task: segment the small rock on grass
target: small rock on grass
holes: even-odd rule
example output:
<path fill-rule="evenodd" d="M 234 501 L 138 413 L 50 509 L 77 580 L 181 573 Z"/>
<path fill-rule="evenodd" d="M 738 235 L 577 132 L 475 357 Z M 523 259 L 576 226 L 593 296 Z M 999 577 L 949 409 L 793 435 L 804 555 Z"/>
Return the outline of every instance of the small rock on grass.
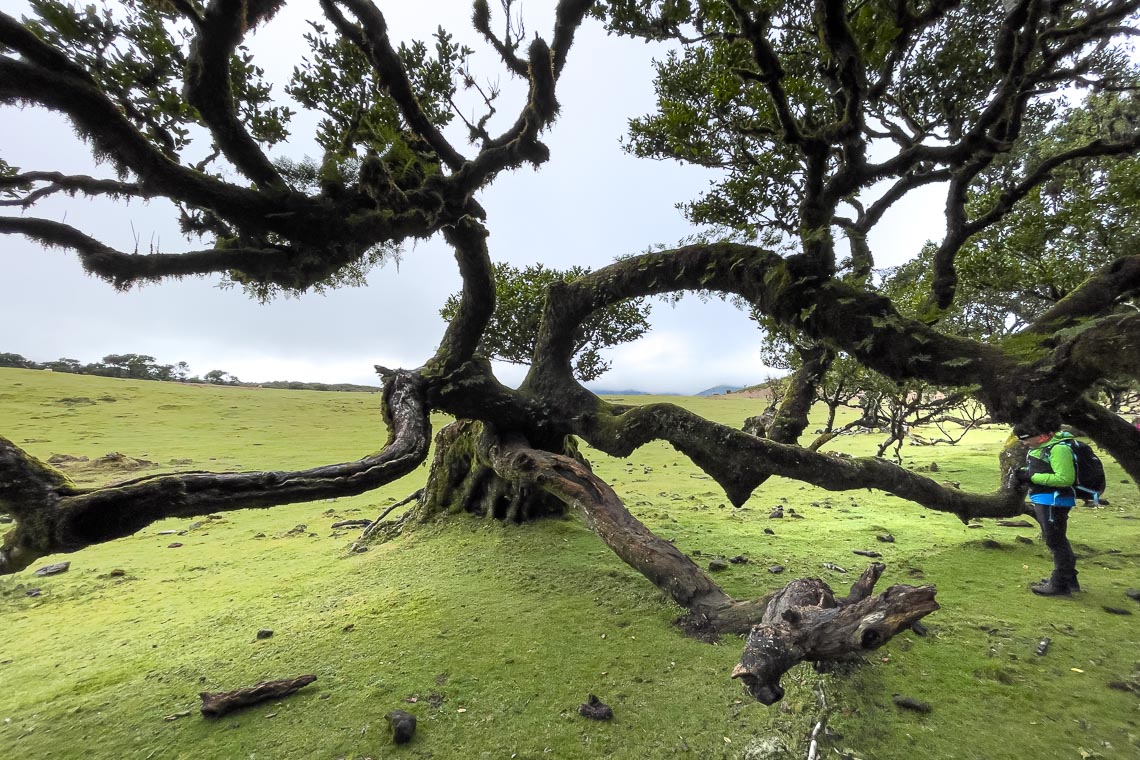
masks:
<path fill-rule="evenodd" d="M 611 720 L 613 717 L 613 712 L 610 706 L 600 701 L 598 697 L 589 693 L 587 702 L 580 705 L 578 710 L 581 715 L 588 718 L 596 720 Z"/>
<path fill-rule="evenodd" d="M 1104 611 L 1112 614 L 1121 615 L 1132 615 L 1133 613 L 1129 610 L 1123 608 L 1106 605 L 1103 606 Z"/>
<path fill-rule="evenodd" d="M 61 562 L 44 566 L 34 571 L 34 576 L 49 576 L 59 574 L 68 571 L 71 562 Z"/>
<path fill-rule="evenodd" d="M 411 740 L 416 729 L 416 719 L 414 715 L 403 710 L 396 709 L 389 712 L 385 716 L 391 728 L 393 736 L 394 743 L 399 744 L 405 744 Z"/>
<path fill-rule="evenodd" d="M 274 635 L 274 631 L 271 629 L 259 629 L 256 635 L 256 639 L 268 639 Z"/>
<path fill-rule="evenodd" d="M 737 555 L 729 559 L 729 562 L 733 564 L 747 564 L 749 561 L 749 559 L 743 555 Z"/>
<path fill-rule="evenodd" d="M 768 568 L 768 572 L 774 574 L 779 574 L 785 572 L 785 567 L 780 565 L 775 565 Z"/>
<path fill-rule="evenodd" d="M 886 543 L 895 543 L 895 537 L 891 534 L 879 534 L 881 535 L 876 535 L 876 539 L 881 542 Z"/>
<path fill-rule="evenodd" d="M 721 559 L 712 559 L 708 565 L 708 569 L 713 572 L 717 572 L 722 571 L 728 568 L 728 563 Z"/>
<path fill-rule="evenodd" d="M 1134 589 L 1130 588 L 1125 591 L 1126 596 L 1140 603 L 1140 589 Z"/>
<path fill-rule="evenodd" d="M 862 550 L 853 550 L 853 554 L 871 558 L 881 558 L 882 554 L 876 551 Z"/>

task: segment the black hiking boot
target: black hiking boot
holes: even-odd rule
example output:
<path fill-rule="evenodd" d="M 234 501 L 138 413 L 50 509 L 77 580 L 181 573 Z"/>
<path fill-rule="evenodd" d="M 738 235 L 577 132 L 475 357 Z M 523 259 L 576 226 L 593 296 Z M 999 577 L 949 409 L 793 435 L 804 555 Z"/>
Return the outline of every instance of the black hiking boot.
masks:
<path fill-rule="evenodd" d="M 1069 592 L 1075 593 L 1083 591 L 1082 590 L 1078 580 L 1075 578 L 1065 584 Z M 1031 586 L 1038 585 L 1042 586 L 1052 583 L 1051 578 L 1044 578 L 1035 584 L 1030 584 Z"/>
<path fill-rule="evenodd" d="M 1070 596 L 1070 588 L 1059 584 L 1055 584 L 1052 580 L 1045 580 L 1041 582 L 1030 584 L 1029 588 L 1033 593 L 1043 596 Z"/>

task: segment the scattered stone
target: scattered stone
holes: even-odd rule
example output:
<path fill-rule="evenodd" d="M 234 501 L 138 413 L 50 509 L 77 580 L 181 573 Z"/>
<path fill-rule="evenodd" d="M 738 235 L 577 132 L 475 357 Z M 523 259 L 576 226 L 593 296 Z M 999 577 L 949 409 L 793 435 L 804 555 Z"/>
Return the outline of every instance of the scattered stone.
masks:
<path fill-rule="evenodd" d="M 1124 681 L 1112 681 L 1107 684 L 1109 688 L 1121 691 L 1132 693 L 1140 696 L 1140 683 Z"/>
<path fill-rule="evenodd" d="M 159 535 L 174 535 L 178 533 L 178 531 L 174 530 L 163 530 L 165 531 L 160 531 L 156 534 Z"/>
<path fill-rule="evenodd" d="M 825 568 L 831 570 L 835 572 L 843 573 L 847 573 L 848 571 L 840 566 L 829 562 L 825 562 L 821 564 Z"/>
<path fill-rule="evenodd" d="M 1106 605 L 1103 606 L 1104 611 L 1112 614 L 1121 615 L 1132 615 L 1133 613 L 1129 610 L 1122 608 Z"/>
<path fill-rule="evenodd" d="M 791 517 L 795 519 L 805 519 L 804 516 L 798 513 L 793 509 L 789 508 L 788 512 Z"/>
<path fill-rule="evenodd" d="M 25 593 L 25 596 L 30 597 L 38 597 L 42 595 L 42 590 L 39 588 L 28 589 Z"/>
<path fill-rule="evenodd" d="M 891 534 L 879 534 L 881 535 L 876 535 L 876 539 L 881 542 L 886 543 L 895 543 L 895 537 Z"/>
<path fill-rule="evenodd" d="M 1035 527 L 1033 524 L 1026 520 L 1021 519 L 1017 520 L 1012 520 L 1002 519 L 996 521 L 996 525 L 1003 527 Z"/>
<path fill-rule="evenodd" d="M 355 545 L 352 550 L 355 553 L 364 553 L 368 551 L 370 547 L 363 545 Z"/>
<path fill-rule="evenodd" d="M 926 714 L 932 712 L 932 706 L 928 703 L 917 700 L 913 698 L 897 694 L 893 694 L 892 699 L 893 703 L 898 707 Z"/>
<path fill-rule="evenodd" d="M 853 554 L 866 557 L 873 558 L 880 558 L 883 556 L 880 552 L 868 550 L 853 550 Z"/>
<path fill-rule="evenodd" d="M 1051 643 L 1051 639 L 1045 636 L 1038 644 L 1035 650 L 1035 654 L 1038 656 L 1043 656 L 1046 654 Z"/>
<path fill-rule="evenodd" d="M 111 570 L 108 574 L 108 576 L 113 578 L 122 577 L 126 576 L 126 571 L 120 568 L 116 568 Z"/>
<path fill-rule="evenodd" d="M 749 561 L 749 559 L 743 555 L 737 555 L 729 559 L 729 562 L 733 564 L 747 564 Z"/>
<path fill-rule="evenodd" d="M 939 472 L 940 470 L 939 465 L 935 462 L 932 461 L 929 466 L 928 470 L 931 472 Z"/>
<path fill-rule="evenodd" d="M 68 571 L 71 562 L 64 561 L 66 562 L 56 563 L 44 566 L 34 571 L 34 575 L 42 577 L 60 574 Z"/>
<path fill-rule="evenodd" d="M 908 576 L 915 578 L 921 578 L 925 577 L 924 571 L 918 568 L 909 568 L 907 572 Z"/>
<path fill-rule="evenodd" d="M 196 521 L 187 526 L 187 530 L 194 530 L 201 527 L 206 523 L 203 521 Z"/>
<path fill-rule="evenodd" d="M 194 459 L 186 458 L 176 458 L 169 460 L 169 464 L 177 466 L 192 464 Z"/>
<path fill-rule="evenodd" d="M 252 537 L 255 538 L 265 538 L 266 534 L 262 532 L 259 532 Z"/>
<path fill-rule="evenodd" d="M 178 542 L 174 542 L 174 543 L 169 544 L 167 548 L 179 548 L 183 546 L 183 544 Z"/>
<path fill-rule="evenodd" d="M 184 711 L 165 716 L 164 720 L 170 722 L 182 718 L 187 717 L 192 713 L 189 709 Z"/>
<path fill-rule="evenodd" d="M 770 528 L 766 528 L 762 531 L 767 535 L 775 535 L 775 531 Z"/>
<path fill-rule="evenodd" d="M 416 719 L 414 715 L 403 710 L 396 709 L 389 712 L 385 716 L 392 730 L 393 740 L 395 744 L 405 744 L 411 740 L 416 730 Z"/>
<path fill-rule="evenodd" d="M 692 551 L 692 556 L 697 557 L 703 556 L 701 550 L 697 549 Z"/>
<path fill-rule="evenodd" d="M 1031 545 L 1033 544 L 1033 539 L 1030 537 L 1022 535 L 1015 536 L 1016 541 L 1020 543 Z"/>
<path fill-rule="evenodd" d="M 785 572 L 785 567 L 781 565 L 775 565 L 768 568 L 768 572 L 774 574 L 779 574 Z"/>
<path fill-rule="evenodd" d="M 725 560 L 719 559 L 712 559 L 708 565 L 708 569 L 712 572 L 717 572 L 722 571 L 728 568 L 728 564 Z"/>
<path fill-rule="evenodd" d="M 613 712 L 610 706 L 602 702 L 594 694 L 589 694 L 587 702 L 580 705 L 578 710 L 581 715 L 588 718 L 596 720 L 611 720 L 613 717 Z"/>
<path fill-rule="evenodd" d="M 769 519 L 778 519 L 784 517 L 784 513 L 783 506 L 781 505 L 772 510 L 769 515 Z"/>
<path fill-rule="evenodd" d="M 255 637 L 260 640 L 267 639 L 274 635 L 274 631 L 271 629 L 259 629 Z"/>
<path fill-rule="evenodd" d="M 928 627 L 920 621 L 915 621 L 910 628 L 916 635 L 924 637 L 928 634 Z"/>
<path fill-rule="evenodd" d="M 307 525 L 303 524 L 300 524 L 286 532 L 286 535 L 297 535 L 304 534 L 307 530 Z"/>
<path fill-rule="evenodd" d="M 1140 589 L 1134 589 L 1130 588 L 1125 591 L 1125 595 L 1134 600 L 1140 603 Z"/>
<path fill-rule="evenodd" d="M 1004 548 L 1002 544 L 996 540 L 989 538 L 985 538 L 980 543 L 983 548 L 992 549 L 1000 549 Z"/>

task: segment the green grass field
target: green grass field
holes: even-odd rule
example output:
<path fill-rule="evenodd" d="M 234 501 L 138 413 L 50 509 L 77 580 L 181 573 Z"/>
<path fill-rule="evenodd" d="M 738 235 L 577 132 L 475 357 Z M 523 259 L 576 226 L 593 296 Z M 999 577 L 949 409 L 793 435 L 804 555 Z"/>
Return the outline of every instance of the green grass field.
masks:
<path fill-rule="evenodd" d="M 671 622 L 681 611 L 618 559 L 575 518 L 518 527 L 459 516 L 356 555 L 346 551 L 357 532 L 331 529 L 336 520 L 371 517 L 420 486 L 427 468 L 364 496 L 158 523 L 124 540 L 46 559 L 0 582 L 0 758 L 666 758 L 804 758 L 821 688 L 832 711 L 821 757 L 892 758 L 1135 758 L 1140 755 L 1140 606 L 1123 592 L 1140 586 L 1140 501 L 1136 487 L 1108 460 L 1110 507 L 1077 509 L 1069 527 L 1085 592 L 1068 600 L 1035 598 L 1025 586 L 1049 573 L 1049 555 L 1031 528 L 974 527 L 877 492 L 832 493 L 775 478 L 740 509 L 733 509 L 711 480 L 664 444 L 653 444 L 624 461 L 586 451 L 595 469 L 648 526 L 699 561 L 743 554 L 751 560 L 716 575 L 734 597 L 757 597 L 801 575 L 819 576 L 844 592 L 868 561 L 852 550 L 878 549 L 889 566 L 878 588 L 895 583 L 935 583 L 942 609 L 926 619 L 929 635 L 903 634 L 857 667 L 822 676 L 802 664 L 785 677 L 786 700 L 770 709 L 751 701 L 729 676 L 743 641 L 730 637 L 713 646 L 683 637 Z M 383 446 L 378 395 L 177 385 L 0 368 L 0 433 L 42 459 L 58 454 L 91 460 L 62 467 L 81 485 L 181 469 L 290 469 L 358 458 Z M 906 466 L 928 467 L 972 490 L 993 490 L 1005 427 L 974 432 L 957 447 L 906 447 Z M 309 673 L 318 681 L 289 697 L 211 721 L 199 716 L 199 695 Z M 758 400 L 716 397 L 668 399 L 735 427 L 760 408 Z M 416 739 L 399 749 L 391 743 L 383 715 L 398 707 L 418 716 Z M 592 692 L 614 707 L 613 722 L 588 722 L 575 709 Z M 830 448 L 862 456 L 873 451 L 879 437 L 843 436 Z M 91 464 L 111 451 L 154 464 L 141 471 Z M 896 692 L 932 704 L 929 714 L 904 711 L 891 703 Z M 67 559 L 70 572 L 41 579 L 32 570 Z M 804 519 L 768 519 L 776 503 L 796 510 Z M 1053 641 L 1045 657 L 1033 653 L 1044 636 Z M 1110 681 L 1134 684 L 1136 693 L 1109 687 Z M 849 574 L 824 569 L 823 561 L 841 565 Z M 890 532 L 896 543 L 879 543 L 875 535 Z M 782 742 L 785 754 L 764 754 Z"/>

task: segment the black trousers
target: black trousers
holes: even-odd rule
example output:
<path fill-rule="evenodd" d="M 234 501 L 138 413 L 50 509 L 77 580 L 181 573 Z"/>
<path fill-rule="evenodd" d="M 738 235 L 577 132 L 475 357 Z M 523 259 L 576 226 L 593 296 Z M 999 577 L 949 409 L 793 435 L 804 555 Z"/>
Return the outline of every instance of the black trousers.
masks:
<path fill-rule="evenodd" d="M 1051 579 L 1054 585 L 1068 587 L 1077 581 L 1077 574 L 1075 566 L 1076 559 L 1066 535 L 1068 518 L 1072 508 L 1033 504 L 1034 514 L 1041 527 L 1044 542 L 1052 554 L 1054 567 Z"/>

